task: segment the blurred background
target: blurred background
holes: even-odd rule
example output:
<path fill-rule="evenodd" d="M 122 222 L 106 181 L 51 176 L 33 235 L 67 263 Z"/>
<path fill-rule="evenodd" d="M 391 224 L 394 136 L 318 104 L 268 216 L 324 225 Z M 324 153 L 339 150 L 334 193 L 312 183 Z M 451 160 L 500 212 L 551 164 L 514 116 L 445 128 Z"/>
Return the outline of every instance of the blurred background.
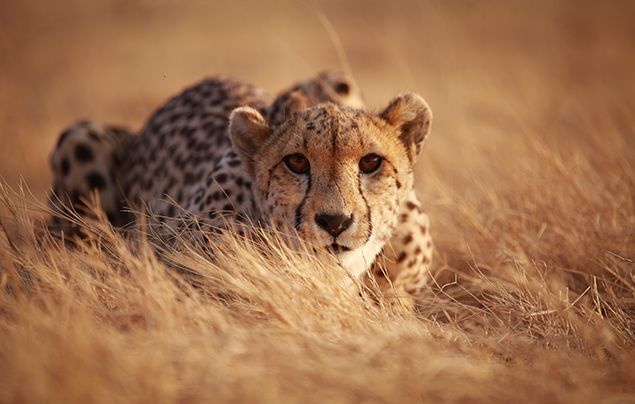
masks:
<path fill-rule="evenodd" d="M 36 1 L 0 0 L 0 175 L 10 184 L 16 184 L 22 176 L 38 197 L 44 197 L 50 181 L 48 157 L 61 130 L 77 118 L 90 119 L 140 129 L 148 116 L 168 97 L 208 75 L 225 72 L 260 85 L 274 92 L 326 68 L 351 70 L 371 108 L 381 108 L 392 97 L 403 90 L 420 92 L 432 107 L 436 119 L 420 170 L 436 173 L 434 177 L 446 185 L 460 187 L 460 178 L 486 176 L 493 166 L 517 162 L 523 152 L 522 143 L 535 136 L 566 151 L 570 144 L 607 135 L 601 127 L 604 119 L 623 132 L 631 131 L 635 64 L 635 2 L 555 1 L 266 1 L 82 0 Z M 632 148 L 634 138 L 629 135 L 611 140 Z"/>

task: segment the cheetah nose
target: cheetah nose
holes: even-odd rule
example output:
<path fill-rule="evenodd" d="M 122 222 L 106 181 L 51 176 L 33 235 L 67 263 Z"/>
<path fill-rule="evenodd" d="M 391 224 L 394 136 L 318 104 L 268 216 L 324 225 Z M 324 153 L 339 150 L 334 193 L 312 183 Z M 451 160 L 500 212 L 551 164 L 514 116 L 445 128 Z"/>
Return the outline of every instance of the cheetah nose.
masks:
<path fill-rule="evenodd" d="M 330 234 L 334 237 L 336 237 L 349 228 L 353 221 L 353 215 L 348 216 L 343 214 L 331 214 L 321 213 L 315 215 L 315 221 L 319 226 Z"/>

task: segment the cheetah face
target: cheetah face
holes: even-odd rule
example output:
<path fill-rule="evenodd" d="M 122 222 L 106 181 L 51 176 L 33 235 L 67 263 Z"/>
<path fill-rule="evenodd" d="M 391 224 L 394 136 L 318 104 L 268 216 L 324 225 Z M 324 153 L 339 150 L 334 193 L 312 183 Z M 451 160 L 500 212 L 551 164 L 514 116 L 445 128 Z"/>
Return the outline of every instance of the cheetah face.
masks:
<path fill-rule="evenodd" d="M 367 270 L 390 237 L 397 222 L 400 206 L 413 185 L 412 166 L 430 127 L 431 113 L 424 100 L 416 94 L 406 94 L 393 100 L 384 111 L 377 115 L 334 104 L 324 104 L 296 112 L 282 124 L 271 127 L 256 110 L 245 106 L 234 110 L 230 119 L 230 133 L 234 147 L 240 155 L 254 181 L 253 192 L 263 221 L 276 229 L 293 230 L 319 254 L 334 254 L 345 268 L 357 277 Z"/>

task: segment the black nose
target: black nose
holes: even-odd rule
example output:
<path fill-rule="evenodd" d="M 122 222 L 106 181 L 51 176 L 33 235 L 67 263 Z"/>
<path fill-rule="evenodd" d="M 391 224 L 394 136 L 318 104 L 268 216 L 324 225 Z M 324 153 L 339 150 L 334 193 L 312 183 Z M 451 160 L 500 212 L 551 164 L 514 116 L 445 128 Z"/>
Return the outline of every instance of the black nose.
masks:
<path fill-rule="evenodd" d="M 315 221 L 321 228 L 325 230 L 334 237 L 336 237 L 349 228 L 353 221 L 353 215 L 348 216 L 341 214 L 325 214 L 316 214 Z"/>

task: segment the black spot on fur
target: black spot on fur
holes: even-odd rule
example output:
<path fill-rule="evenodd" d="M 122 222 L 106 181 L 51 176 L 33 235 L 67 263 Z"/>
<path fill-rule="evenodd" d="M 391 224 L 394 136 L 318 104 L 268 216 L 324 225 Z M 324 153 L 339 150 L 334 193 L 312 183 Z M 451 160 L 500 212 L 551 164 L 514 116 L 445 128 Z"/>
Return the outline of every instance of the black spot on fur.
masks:
<path fill-rule="evenodd" d="M 70 194 L 70 198 L 73 206 L 75 206 L 81 204 L 81 195 L 79 191 L 75 190 L 72 190 Z"/>
<path fill-rule="evenodd" d="M 204 194 L 203 192 L 197 192 L 197 193 L 194 199 L 194 203 L 197 204 L 201 202 L 203 198 Z M 203 189 L 199 190 L 202 191 L 202 190 Z"/>
<path fill-rule="evenodd" d="M 83 144 L 78 144 L 75 148 L 75 157 L 77 161 L 82 162 L 87 162 L 92 160 L 93 158 L 93 153 L 91 149 L 87 146 Z"/>
<path fill-rule="evenodd" d="M 399 263 L 400 263 L 406 260 L 407 256 L 408 255 L 404 252 L 402 252 L 397 258 L 396 262 Z"/>
<path fill-rule="evenodd" d="M 114 225 L 115 224 L 118 222 L 117 216 L 115 213 L 111 212 L 107 212 L 107 217 L 109 222 Z"/>
<path fill-rule="evenodd" d="M 350 90 L 350 87 L 348 83 L 344 82 L 340 82 L 336 84 L 334 88 L 337 93 L 341 95 L 345 95 L 349 94 Z"/>
<path fill-rule="evenodd" d="M 104 177 L 100 174 L 96 172 L 90 172 L 86 177 L 88 184 L 91 189 L 102 189 L 106 186 L 106 182 Z"/>
<path fill-rule="evenodd" d="M 187 142 L 187 149 L 190 150 L 194 150 L 196 149 L 198 144 L 198 140 L 197 139 L 192 137 Z"/>
<path fill-rule="evenodd" d="M 61 170 L 63 175 L 67 175 L 69 172 L 70 168 L 70 164 L 68 160 L 69 159 L 64 158 L 61 162 Z"/>
<path fill-rule="evenodd" d="M 196 128 L 195 127 L 191 127 L 187 126 L 189 127 L 184 127 L 181 131 L 181 133 L 185 136 L 189 138 L 190 137 L 196 132 Z"/>
<path fill-rule="evenodd" d="M 193 184 L 200 180 L 200 176 L 202 175 L 199 171 L 199 173 L 190 172 L 186 172 L 184 178 L 184 183 L 189 185 L 192 184 Z"/>
<path fill-rule="evenodd" d="M 219 175 L 215 177 L 217 182 L 220 184 L 224 184 L 227 180 L 227 174 L 223 173 L 224 174 L 219 174 Z"/>
<path fill-rule="evenodd" d="M 175 112 L 168 118 L 169 122 L 173 124 L 181 118 L 181 114 Z"/>

